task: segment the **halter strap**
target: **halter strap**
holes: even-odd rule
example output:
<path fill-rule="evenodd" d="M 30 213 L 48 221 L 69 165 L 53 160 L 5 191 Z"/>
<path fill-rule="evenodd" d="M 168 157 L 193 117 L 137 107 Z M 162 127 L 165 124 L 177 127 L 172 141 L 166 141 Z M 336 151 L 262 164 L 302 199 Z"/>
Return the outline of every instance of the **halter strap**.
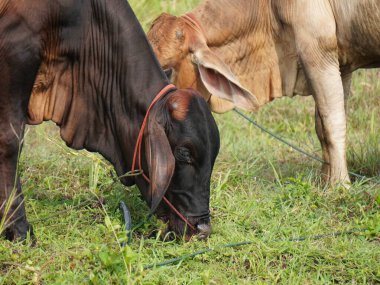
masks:
<path fill-rule="evenodd" d="M 150 184 L 150 180 L 148 176 L 144 174 L 142 167 L 141 160 L 141 148 L 144 131 L 145 130 L 150 112 L 155 103 L 159 101 L 166 94 L 171 91 L 176 90 L 176 88 L 172 83 L 166 86 L 158 93 L 149 106 L 140 129 L 136 143 L 134 151 L 133 160 L 132 162 L 131 173 L 141 173 L 144 179 Z M 195 231 L 194 227 L 174 206 L 164 195 L 163 200 L 169 207 L 172 211 L 176 213 L 179 218 L 184 221 L 189 228 Z M 135 171 L 137 160 L 138 162 L 138 172 Z"/>

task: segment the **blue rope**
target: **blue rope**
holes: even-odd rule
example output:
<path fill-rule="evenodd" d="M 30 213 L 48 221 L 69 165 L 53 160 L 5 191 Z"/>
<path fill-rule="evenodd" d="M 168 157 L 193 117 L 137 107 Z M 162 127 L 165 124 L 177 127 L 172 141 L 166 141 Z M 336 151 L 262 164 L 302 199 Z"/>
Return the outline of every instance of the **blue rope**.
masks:
<path fill-rule="evenodd" d="M 298 152 L 303 154 L 308 157 L 321 163 L 330 164 L 320 158 L 313 155 L 309 153 L 290 143 L 272 132 L 266 129 L 260 125 L 251 118 L 239 110 L 235 108 L 234 111 L 235 112 L 242 117 L 258 128 L 263 132 L 268 134 L 283 143 L 287 145 Z M 365 176 L 352 172 L 348 171 L 350 172 L 348 173 L 360 179 L 365 180 L 374 180 L 373 178 L 369 178 Z"/>
<path fill-rule="evenodd" d="M 193 253 L 188 254 L 161 262 L 144 266 L 143 268 L 144 270 L 161 267 L 168 265 L 177 263 L 194 257 L 200 255 L 214 251 L 226 248 L 232 248 L 239 247 L 247 245 L 254 244 L 254 241 L 242 241 L 244 242 L 231 243 L 220 245 L 213 248 L 206 248 Z M 354 229 L 347 231 L 342 231 L 326 234 L 311 236 L 300 237 L 292 238 L 281 240 L 275 240 L 275 242 L 299 242 L 309 240 L 319 240 L 324 238 L 333 237 L 337 237 L 345 235 L 350 235 L 364 232 L 368 230 L 366 227 L 361 229 Z"/>

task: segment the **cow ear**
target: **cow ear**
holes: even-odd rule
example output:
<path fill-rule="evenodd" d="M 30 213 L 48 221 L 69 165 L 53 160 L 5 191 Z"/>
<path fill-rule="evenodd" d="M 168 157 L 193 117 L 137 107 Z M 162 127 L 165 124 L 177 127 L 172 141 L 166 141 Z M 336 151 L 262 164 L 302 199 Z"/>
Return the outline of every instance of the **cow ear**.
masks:
<path fill-rule="evenodd" d="M 154 20 L 153 21 L 149 30 L 149 31 L 159 22 L 164 22 L 167 20 L 165 19 L 173 18 L 177 18 L 173 16 L 168 13 L 164 13 L 166 12 L 162 13 Z"/>
<path fill-rule="evenodd" d="M 154 114 L 150 115 L 148 123 L 148 131 L 146 135 L 145 144 L 146 155 L 148 164 L 150 181 L 150 186 L 148 195 L 151 199 L 151 212 L 154 212 L 161 201 L 167 190 L 173 176 L 175 167 L 175 160 L 166 134 L 163 127 L 156 121 Z"/>
<path fill-rule="evenodd" d="M 194 51 L 192 57 L 192 61 L 197 65 L 202 82 L 209 92 L 214 96 L 232 102 L 237 107 L 250 111 L 254 111 L 258 109 L 259 105 L 257 98 L 241 85 L 230 69 L 220 58 L 207 47 L 203 47 Z"/>

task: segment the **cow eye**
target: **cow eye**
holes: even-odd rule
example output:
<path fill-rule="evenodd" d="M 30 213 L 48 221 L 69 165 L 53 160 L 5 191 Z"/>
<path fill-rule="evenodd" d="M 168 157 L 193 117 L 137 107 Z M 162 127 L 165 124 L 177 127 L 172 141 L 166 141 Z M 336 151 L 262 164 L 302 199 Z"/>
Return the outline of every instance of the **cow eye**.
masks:
<path fill-rule="evenodd" d="M 184 147 L 177 147 L 174 152 L 174 155 L 177 160 L 181 162 L 188 163 L 186 164 L 191 164 L 193 163 L 193 159 L 192 159 L 190 150 L 188 148 Z"/>

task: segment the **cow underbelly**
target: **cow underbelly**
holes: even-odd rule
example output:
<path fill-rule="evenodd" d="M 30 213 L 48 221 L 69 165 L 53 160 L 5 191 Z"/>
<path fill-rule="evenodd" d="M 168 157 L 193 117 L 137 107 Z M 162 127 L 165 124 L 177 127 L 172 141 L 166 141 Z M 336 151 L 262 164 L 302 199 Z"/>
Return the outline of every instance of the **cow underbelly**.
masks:
<path fill-rule="evenodd" d="M 379 61 L 373 62 L 369 64 L 362 66 L 360 67 L 363 68 L 379 68 L 380 66 L 380 59 Z"/>
<path fill-rule="evenodd" d="M 380 2 L 377 0 L 352 0 L 348 1 L 342 0 L 331 0 L 336 17 L 337 31 L 337 35 L 339 50 L 339 59 L 343 71 L 351 72 L 359 68 L 374 67 L 378 67 L 380 62 Z"/>
<path fill-rule="evenodd" d="M 380 66 L 380 55 L 372 54 L 369 56 L 364 56 L 361 54 L 352 51 L 347 55 L 346 53 L 345 56 L 340 58 L 340 60 L 341 70 L 342 74 L 347 74 L 361 68 L 379 68 Z"/>

